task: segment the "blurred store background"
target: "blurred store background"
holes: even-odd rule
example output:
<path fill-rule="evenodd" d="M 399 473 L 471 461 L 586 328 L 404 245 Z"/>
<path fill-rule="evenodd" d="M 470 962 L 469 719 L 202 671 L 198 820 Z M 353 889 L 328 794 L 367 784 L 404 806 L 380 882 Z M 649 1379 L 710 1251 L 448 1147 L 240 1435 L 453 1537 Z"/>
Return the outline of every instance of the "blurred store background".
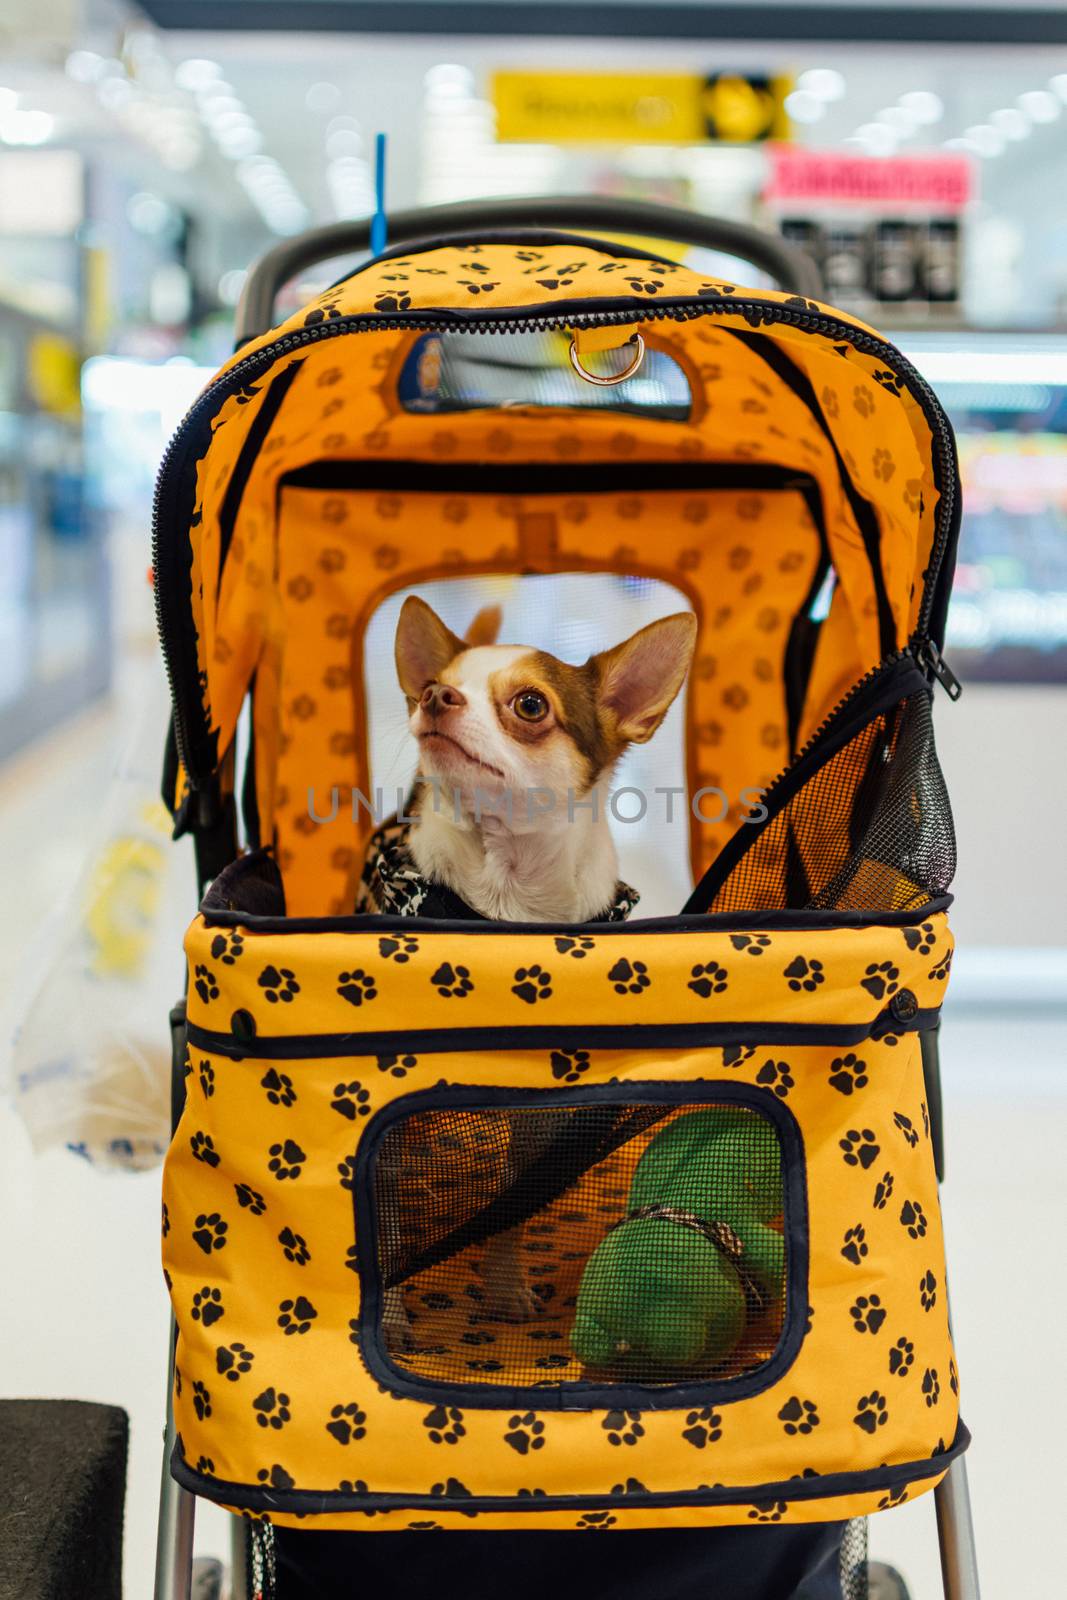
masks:
<path fill-rule="evenodd" d="M 1035 1190 L 1002 1180 L 1033 1217 L 1054 1202 L 1059 1169 L 1046 1100 L 1064 1055 L 1057 1009 L 1067 998 L 1067 861 L 1061 824 L 1067 742 L 1067 8 L 1058 0 L 977 8 L 959 0 L 705 3 L 393 0 L 2 0 L 0 27 L 0 858 L 9 907 L 54 908 L 84 865 L 85 843 L 139 711 L 163 696 L 147 570 L 153 477 L 165 442 L 194 395 L 232 348 L 233 315 L 249 263 L 281 236 L 371 211 L 373 136 L 388 133 L 388 203 L 395 208 L 487 196 L 581 193 L 652 198 L 777 229 L 816 257 L 831 301 L 858 313 L 897 341 L 940 394 L 957 428 L 967 503 L 945 653 L 966 689 L 958 708 L 939 697 L 937 732 L 956 812 L 959 841 L 956 1072 L 977 1098 L 964 1101 L 961 1176 L 972 1183 L 949 1245 L 982 1222 L 986 1259 L 1021 1247 L 993 1215 L 988 1148 L 1033 1169 Z M 154 1174 L 123 1190 L 77 1190 L 57 1163 L 45 1188 L 11 1122 L 15 1268 L 69 1242 L 69 1215 L 85 1216 L 85 1249 L 67 1260 L 68 1285 L 33 1316 L 51 1331 L 17 1348 L 14 1387 L 49 1391 L 45 1361 L 58 1362 L 59 1385 L 124 1399 L 100 1374 L 123 1371 L 137 1393 L 129 1593 L 148 1592 L 156 1413 L 163 1386 L 163 1302 L 128 1324 L 87 1314 L 91 1348 L 60 1360 L 52 1320 L 101 1298 L 92 1241 L 121 1236 L 152 1287 L 117 1291 L 146 1303 L 154 1290 Z M 1012 1521 L 999 1477 L 1045 1475 L 1034 1440 L 1017 1438 L 979 1472 L 979 1509 Z M 26 980 L 25 928 L 16 908 L 0 923 L 0 958 L 14 1015 Z M 993 1594 L 1058 1593 L 1063 1565 L 1021 1578 L 1003 1551 Z M 1006 1334 L 988 1346 L 986 1411 L 996 1412 L 996 1363 L 1029 1364 Z M 339 274 L 336 262 L 285 291 L 293 307 Z M 975 1327 L 987 1313 L 976 1283 L 958 1296 Z M 1003 1108 L 1001 1064 L 1016 1072 L 1021 1100 Z M 913 1555 L 937 1594 L 930 1542 Z M 964 1347 L 981 1372 L 981 1332 Z M 155 744 L 135 759 L 154 770 Z"/>

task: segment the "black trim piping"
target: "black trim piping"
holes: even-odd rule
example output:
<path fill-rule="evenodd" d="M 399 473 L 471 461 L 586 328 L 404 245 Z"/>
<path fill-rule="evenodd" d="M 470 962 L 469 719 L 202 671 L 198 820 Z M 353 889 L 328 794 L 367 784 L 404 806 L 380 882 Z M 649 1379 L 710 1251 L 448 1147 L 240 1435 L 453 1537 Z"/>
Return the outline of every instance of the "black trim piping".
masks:
<path fill-rule="evenodd" d="M 354 333 L 396 329 L 423 331 L 452 328 L 481 333 L 615 325 L 660 320 L 687 321 L 723 313 L 741 314 L 752 328 L 783 324 L 805 329 L 876 357 L 901 379 L 922 410 L 934 440 L 933 473 L 939 496 L 935 534 L 914 641 L 919 648 L 927 641 L 940 569 L 957 524 L 958 472 L 951 428 L 934 392 L 907 359 L 887 341 L 821 311 L 816 304 L 796 295 L 781 303 L 722 294 L 703 297 L 675 297 L 653 304 L 631 297 L 593 301 L 557 302 L 549 313 L 531 314 L 531 308 L 449 309 L 415 313 L 359 314 L 311 324 L 283 335 L 242 359 L 203 391 L 168 446 L 159 468 L 153 506 L 153 558 L 157 620 L 175 715 L 175 740 L 180 758 L 193 788 L 204 784 L 217 761 L 216 736 L 208 724 L 199 689 L 195 631 L 189 609 L 182 610 L 182 596 L 188 592 L 192 553 L 187 535 L 176 531 L 193 524 L 196 488 L 195 462 L 210 440 L 212 422 L 225 398 L 242 391 L 277 361 L 301 348 Z"/>
<path fill-rule="evenodd" d="M 923 1008 L 905 1021 L 899 1021 L 888 1008 L 869 1021 L 845 1024 L 786 1024 L 760 1020 L 716 1023 L 573 1025 L 531 1025 L 374 1030 L 368 1029 L 340 1033 L 241 1036 L 188 1023 L 188 1042 L 207 1053 L 235 1060 L 321 1060 L 406 1052 L 426 1054 L 523 1049 L 597 1049 L 696 1048 L 745 1044 L 755 1040 L 762 1046 L 852 1046 L 888 1033 L 909 1033 L 936 1026 L 941 1008 Z"/>
<path fill-rule="evenodd" d="M 538 1496 L 472 1496 L 450 1501 L 430 1494 L 377 1493 L 351 1494 L 344 1491 L 286 1490 L 231 1482 L 197 1473 L 181 1458 L 176 1445 L 171 1460 L 171 1473 L 178 1483 L 200 1496 L 237 1509 L 309 1516 L 348 1512 L 361 1513 L 401 1510 L 454 1511 L 466 1514 L 501 1512 L 532 1513 L 568 1511 L 701 1507 L 727 1505 L 758 1506 L 767 1501 L 805 1502 L 891 1490 L 942 1475 L 971 1442 L 971 1435 L 961 1419 L 950 1447 L 916 1461 L 756 1485 L 707 1487 L 690 1491 L 628 1493 L 623 1496 L 602 1495 Z"/>
<path fill-rule="evenodd" d="M 219 574 L 221 578 L 244 492 L 261 447 L 301 366 L 302 361 L 294 361 L 272 381 L 243 442 L 224 494 L 219 513 Z"/>
<path fill-rule="evenodd" d="M 401 1096 L 378 1111 L 359 1141 L 353 1185 L 355 1238 L 365 1242 L 360 1251 L 360 1353 L 374 1377 L 394 1394 L 429 1402 L 514 1410 L 676 1409 L 748 1398 L 771 1387 L 788 1372 L 803 1342 L 808 1301 L 808 1225 L 803 1138 L 795 1118 L 781 1100 L 749 1085 L 696 1079 L 681 1083 L 648 1082 L 541 1092 L 457 1085 Z M 658 1385 L 572 1381 L 518 1386 L 491 1382 L 447 1383 L 422 1379 L 391 1362 L 380 1341 L 382 1283 L 376 1257 L 378 1229 L 374 1164 L 381 1142 L 394 1124 L 428 1109 L 552 1107 L 604 1104 L 674 1103 L 695 1106 L 725 1103 L 745 1106 L 774 1125 L 779 1140 L 786 1256 L 786 1312 L 781 1335 L 771 1356 L 751 1371 L 727 1380 L 681 1382 Z"/>
<path fill-rule="evenodd" d="M 814 490 L 818 501 L 817 485 L 811 475 L 798 469 L 745 463 L 643 462 L 591 462 L 578 465 L 535 462 L 446 464 L 413 460 L 319 460 L 280 477 L 279 488 L 320 490 L 365 489 L 370 491 L 402 489 L 406 493 L 516 494 L 516 478 L 521 479 L 523 496 L 632 492 L 648 489 L 683 492 L 701 489 L 750 489 L 795 490 L 806 496 Z M 826 524 L 820 501 L 816 521 L 821 530 Z M 530 465 L 537 469 L 534 478 L 527 476 Z"/>

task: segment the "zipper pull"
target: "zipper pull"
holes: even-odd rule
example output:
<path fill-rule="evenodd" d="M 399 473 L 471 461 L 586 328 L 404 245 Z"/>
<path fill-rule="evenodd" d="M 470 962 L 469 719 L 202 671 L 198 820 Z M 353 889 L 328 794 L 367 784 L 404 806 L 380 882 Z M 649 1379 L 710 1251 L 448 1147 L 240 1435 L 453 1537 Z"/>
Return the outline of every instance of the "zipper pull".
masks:
<path fill-rule="evenodd" d="M 963 686 L 950 668 L 932 639 L 926 638 L 919 650 L 920 660 L 930 674 L 942 685 L 952 702 L 958 701 L 963 691 Z"/>

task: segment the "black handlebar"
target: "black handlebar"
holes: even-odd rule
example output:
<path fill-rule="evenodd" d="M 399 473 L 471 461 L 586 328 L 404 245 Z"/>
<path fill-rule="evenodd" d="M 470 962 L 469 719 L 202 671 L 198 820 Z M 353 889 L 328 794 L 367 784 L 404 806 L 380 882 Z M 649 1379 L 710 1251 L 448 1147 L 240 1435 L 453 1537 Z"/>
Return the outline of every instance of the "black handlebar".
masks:
<path fill-rule="evenodd" d="M 817 267 L 807 254 L 776 236 L 747 224 L 710 217 L 689 210 L 642 201 L 584 196 L 549 197 L 460 202 L 390 214 L 388 225 L 390 246 L 445 240 L 450 235 L 466 242 L 479 233 L 515 230 L 570 230 L 645 235 L 731 254 L 768 273 L 784 290 L 817 299 L 823 291 Z M 370 218 L 330 224 L 280 242 L 260 258 L 249 271 L 237 309 L 235 330 L 237 346 L 267 331 L 273 325 L 275 300 L 284 283 L 317 262 L 368 250 L 370 242 Z"/>

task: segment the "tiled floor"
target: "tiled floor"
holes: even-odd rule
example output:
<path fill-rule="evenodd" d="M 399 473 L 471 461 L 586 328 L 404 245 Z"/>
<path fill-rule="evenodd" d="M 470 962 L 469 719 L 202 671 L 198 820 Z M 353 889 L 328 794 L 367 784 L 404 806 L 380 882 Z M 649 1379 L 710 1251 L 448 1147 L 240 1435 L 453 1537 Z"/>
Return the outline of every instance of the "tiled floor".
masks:
<path fill-rule="evenodd" d="M 999 1009 L 982 1004 L 981 985 L 970 984 L 975 1003 L 950 1002 L 944 1030 L 944 1084 L 949 1140 L 945 1211 L 964 1412 L 976 1440 L 969 1460 L 985 1595 L 995 1600 L 1027 1600 L 1063 1593 L 1062 1463 L 1067 1426 L 1062 1378 L 1065 1299 L 1061 1226 L 1067 1141 L 1067 1012 Z M 127 1595 L 133 1600 L 150 1596 L 168 1314 L 158 1264 L 158 1173 L 105 1176 L 62 1150 L 33 1157 L 22 1124 L 0 1099 L 0 1275 L 5 1301 L 0 1390 L 11 1395 L 73 1395 L 121 1403 L 131 1416 L 132 1441 L 127 1508 Z M 32 934 L 80 866 L 86 833 L 111 764 L 120 716 L 106 711 L 85 718 L 0 773 L 0 874 L 7 910 L 0 922 L 0 967 L 10 1015 L 35 966 Z M 872 1527 L 872 1547 L 909 1574 L 914 1600 L 934 1600 L 941 1594 L 932 1503 L 929 1497 L 880 1517 Z M 220 1514 L 200 1518 L 204 1545 L 221 1550 L 225 1536 Z"/>

